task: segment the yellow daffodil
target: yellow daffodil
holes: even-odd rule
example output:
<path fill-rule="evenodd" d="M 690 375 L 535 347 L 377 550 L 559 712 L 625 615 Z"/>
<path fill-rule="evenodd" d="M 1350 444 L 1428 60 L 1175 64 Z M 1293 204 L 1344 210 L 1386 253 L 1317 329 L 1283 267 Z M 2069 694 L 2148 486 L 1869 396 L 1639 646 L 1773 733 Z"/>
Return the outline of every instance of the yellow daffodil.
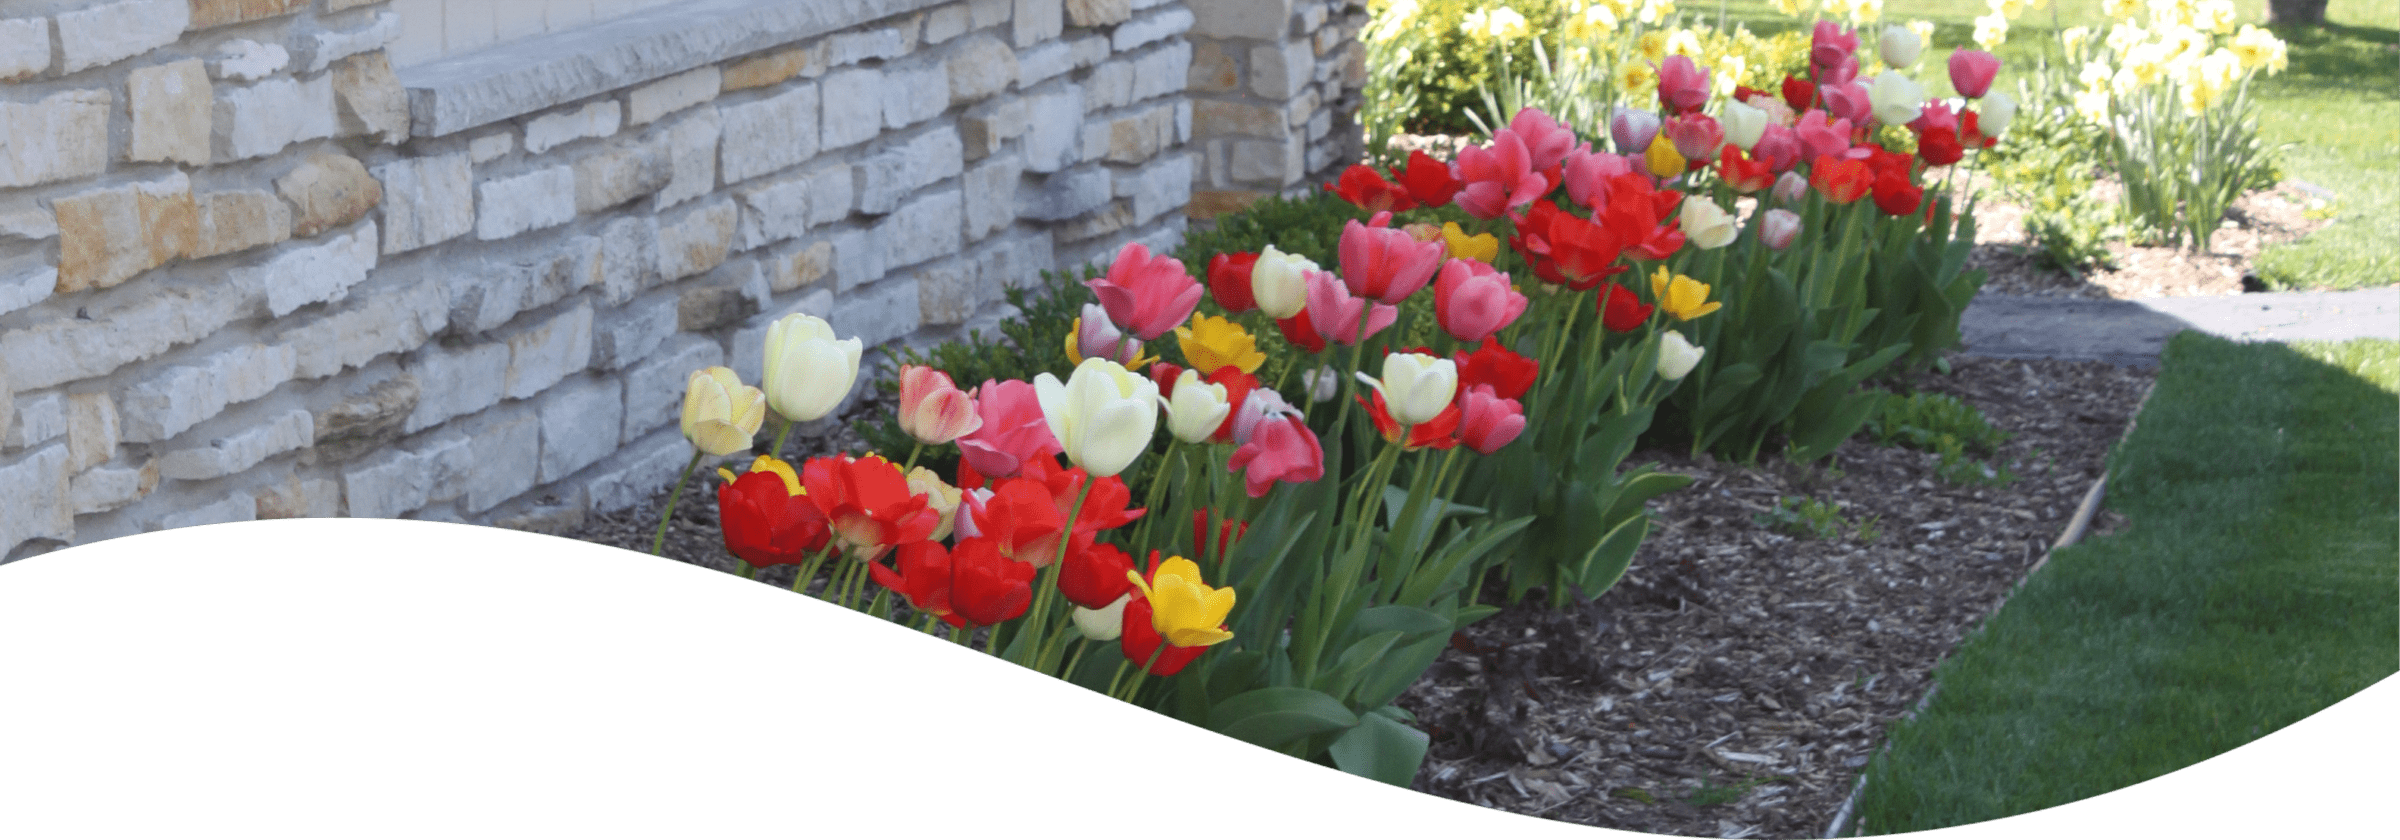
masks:
<path fill-rule="evenodd" d="M 2088 27 L 2077 26 L 2066 29 L 2060 35 L 2061 44 L 2065 52 L 2070 55 L 2075 55 L 2080 53 L 2082 49 L 2090 43 L 2092 32 Z"/>
<path fill-rule="evenodd" d="M 2111 112 L 2111 100 L 2109 90 L 2104 86 L 2099 88 L 2086 89 L 2075 94 L 2074 101 L 2077 113 L 2089 122 L 2105 124 L 2108 120 Z"/>
<path fill-rule="evenodd" d="M 2021 16 L 2026 7 L 2026 0 L 1987 0 L 1987 5 L 1991 12 L 2001 15 L 2008 19 L 2013 20 Z"/>
<path fill-rule="evenodd" d="M 1669 35 L 1664 50 L 1669 54 L 1697 57 L 1702 56 L 1703 50 L 1696 33 L 1689 29 L 1678 29 Z"/>
<path fill-rule="evenodd" d="M 2143 5 L 2142 0 L 2103 0 L 2102 4 L 2104 13 L 2112 19 L 2123 20 L 2130 19 L 2140 11 Z"/>
<path fill-rule="evenodd" d="M 1644 161 L 1650 173 L 1660 178 L 1667 178 L 1682 174 L 1688 166 L 1688 160 L 1680 154 L 1664 131 L 1654 137 L 1653 142 L 1645 152 Z"/>
<path fill-rule="evenodd" d="M 1884 0 L 1854 0 L 1850 13 L 1850 19 L 1856 24 L 1868 24 L 1879 20 L 1883 10 Z"/>
<path fill-rule="evenodd" d="M 1722 307 L 1722 303 L 1707 300 L 1711 287 L 1685 275 L 1674 274 L 1662 265 L 1651 278 L 1653 293 L 1660 309 L 1678 320 L 1689 320 L 1706 315 Z"/>
<path fill-rule="evenodd" d="M 2271 33 L 2255 26 L 2244 24 L 2228 48 L 2239 58 L 2239 62 L 2244 69 L 2254 69 L 2263 65 L 2269 67 L 2271 72 L 2280 71 L 2286 64 L 2286 48 L 2283 42 Z"/>
<path fill-rule="evenodd" d="M 1446 245 L 1448 258 L 1477 260 L 1490 265 L 1498 256 L 1498 238 L 1490 233 L 1467 236 L 1456 222 L 1445 222 L 1441 229 Z"/>
<path fill-rule="evenodd" d="M 1784 15 L 1792 17 L 1799 17 L 1810 8 L 1808 0 L 1775 0 L 1775 6 L 1778 12 Z"/>
<path fill-rule="evenodd" d="M 1567 18 L 1565 33 L 1570 40 L 1593 40 L 1615 33 L 1620 21 L 1615 13 L 1605 5 L 1595 4 Z"/>
<path fill-rule="evenodd" d="M 1638 99 L 1655 91 L 1655 72 L 1649 64 L 1634 62 L 1625 62 L 1619 69 L 1616 79 L 1619 90 L 1625 96 Z"/>
<path fill-rule="evenodd" d="M 1638 13 L 1638 19 L 1645 24 L 1659 24 L 1671 18 L 1677 10 L 1673 0 L 1645 0 Z"/>
<path fill-rule="evenodd" d="M 1972 38 L 1979 47 L 1986 50 L 1994 49 L 2006 42 L 2008 28 L 2008 22 L 2002 15 L 1995 14 L 1975 18 L 1975 28 Z"/>
<path fill-rule="evenodd" d="M 1151 581 L 1144 581 L 1137 572 L 1127 571 L 1128 576 L 1152 606 L 1152 627 L 1171 645 L 1182 647 L 1210 646 L 1231 639 L 1233 635 L 1222 624 L 1237 600 L 1232 588 L 1212 588 L 1206 585 L 1196 563 L 1179 555 L 1161 562 Z"/>
<path fill-rule="evenodd" d="M 1921 45 L 1929 48 L 1932 44 L 1933 36 L 1935 32 L 1935 24 L 1927 20 L 1914 20 L 1905 25 L 1911 32 L 1918 36 Z"/>
<path fill-rule="evenodd" d="M 1643 60 L 1653 63 L 1663 62 L 1668 53 L 1669 34 L 1654 30 L 1643 33 L 1636 41 L 1636 50 Z"/>
<path fill-rule="evenodd" d="M 1488 33 L 1493 39 L 1504 41 L 1524 37 L 1530 33 L 1529 23 L 1523 15 L 1505 5 L 1491 12 L 1487 18 Z"/>
<path fill-rule="evenodd" d="M 1265 354 L 1256 349 L 1255 338 L 1239 325 L 1225 318 L 1195 315 L 1191 326 L 1175 328 L 1180 348 L 1193 370 L 1210 374 L 1225 366 L 1237 367 L 1244 373 L 1255 372 L 1266 359 Z"/>
<path fill-rule="evenodd" d="M 767 455 L 757 456 L 747 472 L 769 472 L 780 478 L 785 486 L 788 494 L 795 496 L 805 495 L 805 491 L 797 474 L 788 463 Z M 720 467 L 717 472 L 723 480 L 729 484 L 737 480 L 737 476 L 729 470 Z"/>

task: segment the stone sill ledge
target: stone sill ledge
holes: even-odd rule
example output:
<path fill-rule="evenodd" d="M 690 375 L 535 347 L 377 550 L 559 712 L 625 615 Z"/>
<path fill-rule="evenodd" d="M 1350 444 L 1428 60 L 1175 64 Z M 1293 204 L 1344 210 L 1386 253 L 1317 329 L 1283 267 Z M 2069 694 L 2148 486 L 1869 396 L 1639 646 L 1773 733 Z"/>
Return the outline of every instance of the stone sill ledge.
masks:
<path fill-rule="evenodd" d="M 579 29 L 532 38 L 397 71 L 408 95 L 413 134 L 422 137 L 439 137 L 661 78 L 722 60 L 948 2 L 944 0 L 773 0 L 693 0 L 649 9 Z"/>

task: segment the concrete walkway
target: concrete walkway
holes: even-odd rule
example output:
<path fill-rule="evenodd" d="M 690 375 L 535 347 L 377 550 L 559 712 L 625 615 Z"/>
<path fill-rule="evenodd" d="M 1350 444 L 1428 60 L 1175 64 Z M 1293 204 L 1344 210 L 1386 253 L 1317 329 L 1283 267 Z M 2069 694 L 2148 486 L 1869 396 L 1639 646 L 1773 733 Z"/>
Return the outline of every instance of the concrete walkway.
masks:
<path fill-rule="evenodd" d="M 2189 328 L 2244 341 L 2342 340 L 2371 337 L 2400 340 L 2400 286 L 2345 292 L 2294 292 L 2123 300 L 2102 300 L 1995 294 L 1980 294 L 1963 315 L 1961 325 L 1966 355 L 2005 358 L 2045 358 L 2098 360 L 2131 365 L 2154 365 L 2168 337 Z"/>

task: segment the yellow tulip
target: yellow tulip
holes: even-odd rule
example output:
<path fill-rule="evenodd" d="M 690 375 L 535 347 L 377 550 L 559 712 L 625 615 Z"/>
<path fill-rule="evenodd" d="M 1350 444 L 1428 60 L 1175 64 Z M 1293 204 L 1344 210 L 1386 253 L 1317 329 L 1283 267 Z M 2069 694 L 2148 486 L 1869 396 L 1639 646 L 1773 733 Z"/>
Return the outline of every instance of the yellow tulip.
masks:
<path fill-rule="evenodd" d="M 732 369 L 719 366 L 696 371 L 689 377 L 681 419 L 681 432 L 694 446 L 707 454 L 720 457 L 746 451 L 764 420 L 767 404 L 767 397 L 760 389 L 742 384 Z"/>
<path fill-rule="evenodd" d="M 1151 581 L 1144 581 L 1136 571 L 1127 573 L 1152 606 L 1152 627 L 1171 645 L 1182 647 L 1208 646 L 1231 639 L 1233 634 L 1221 626 L 1237 600 L 1231 588 L 1212 588 L 1206 585 L 1196 563 L 1178 555 L 1164 561 L 1158 567 Z"/>
<path fill-rule="evenodd" d="M 1456 222 L 1445 222 L 1441 229 L 1449 258 L 1475 260 L 1490 264 L 1498 256 L 1498 238 L 1490 233 L 1467 236 Z"/>
<path fill-rule="evenodd" d="M 1673 274 L 1662 265 L 1651 278 L 1653 292 L 1660 309 L 1678 320 L 1689 320 L 1706 315 L 1722 307 L 1722 303 L 1707 300 L 1711 287 L 1685 275 Z"/>
<path fill-rule="evenodd" d="M 1651 174 L 1661 178 L 1675 177 L 1685 172 L 1688 164 L 1688 160 L 1681 155 L 1663 130 L 1653 140 L 1644 157 L 1645 163 Z"/>
<path fill-rule="evenodd" d="M 1195 315 L 1191 326 L 1176 328 L 1179 345 L 1193 370 L 1208 374 L 1227 366 L 1236 367 L 1245 373 L 1255 372 L 1266 359 L 1265 353 L 1257 351 L 1255 338 L 1239 325 L 1225 318 Z"/>

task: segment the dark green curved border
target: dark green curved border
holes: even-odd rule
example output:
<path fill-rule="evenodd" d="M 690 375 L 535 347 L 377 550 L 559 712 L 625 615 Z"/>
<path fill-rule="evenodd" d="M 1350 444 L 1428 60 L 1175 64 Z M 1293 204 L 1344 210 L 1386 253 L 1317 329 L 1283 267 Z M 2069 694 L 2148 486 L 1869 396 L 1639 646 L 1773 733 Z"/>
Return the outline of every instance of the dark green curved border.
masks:
<path fill-rule="evenodd" d="M 1272 833 L 1590 838 L 1599 831 L 1447 802 L 1270 753 L 792 593 L 622 550 L 507 530 L 404 521 L 275 521 L 171 530 L 45 554 L 0 569 L 0 833 L 29 839 L 88 835 L 339 835 L 636 835 L 641 838 L 882 833 L 913 835 L 1124 835 L 1128 838 L 1207 838 Z M 2391 790 L 2400 694 L 2389 682 L 2197 768 L 2057 809 L 1938 833 L 1946 838 L 2052 838 L 2056 835 L 2322 835 L 2369 832 L 2391 820 L 2374 801 Z"/>

